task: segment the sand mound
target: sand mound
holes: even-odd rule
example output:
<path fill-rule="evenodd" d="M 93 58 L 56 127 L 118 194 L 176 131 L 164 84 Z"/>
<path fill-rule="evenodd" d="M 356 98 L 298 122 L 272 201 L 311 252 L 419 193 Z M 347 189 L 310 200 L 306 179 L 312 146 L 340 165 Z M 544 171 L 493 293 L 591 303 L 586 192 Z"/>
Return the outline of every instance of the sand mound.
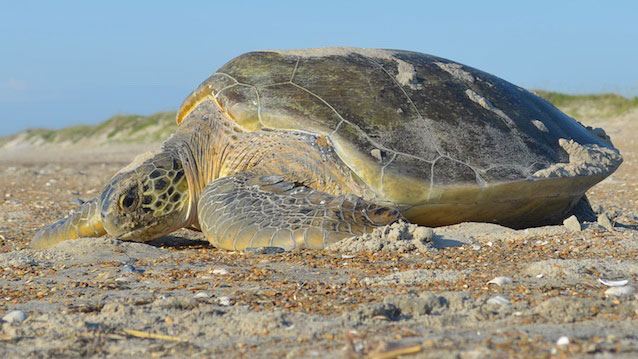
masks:
<path fill-rule="evenodd" d="M 404 222 L 397 222 L 390 225 L 377 228 L 371 233 L 345 239 L 331 245 L 326 249 L 335 251 L 348 252 L 353 252 L 368 251 L 375 252 L 379 251 L 405 253 L 414 251 L 425 252 L 431 252 L 436 250 L 432 242 L 433 236 L 433 229 Z"/>

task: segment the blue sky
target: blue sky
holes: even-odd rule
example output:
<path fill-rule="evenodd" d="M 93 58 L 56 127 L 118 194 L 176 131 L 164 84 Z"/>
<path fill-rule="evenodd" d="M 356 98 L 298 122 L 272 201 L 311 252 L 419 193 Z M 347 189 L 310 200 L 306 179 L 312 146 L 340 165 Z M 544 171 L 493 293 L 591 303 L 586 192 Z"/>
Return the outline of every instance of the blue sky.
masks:
<path fill-rule="evenodd" d="M 177 109 L 187 94 L 226 61 L 244 52 L 259 49 L 335 46 L 350 46 L 407 49 L 438 55 L 487 71 L 521 86 L 574 93 L 614 92 L 629 96 L 638 96 L 638 2 L 634 1 L 431 1 L 237 1 L 56 1 L 0 0 L 0 136 L 31 127 L 59 128 L 74 124 L 100 122 L 117 113 L 149 113 Z"/>

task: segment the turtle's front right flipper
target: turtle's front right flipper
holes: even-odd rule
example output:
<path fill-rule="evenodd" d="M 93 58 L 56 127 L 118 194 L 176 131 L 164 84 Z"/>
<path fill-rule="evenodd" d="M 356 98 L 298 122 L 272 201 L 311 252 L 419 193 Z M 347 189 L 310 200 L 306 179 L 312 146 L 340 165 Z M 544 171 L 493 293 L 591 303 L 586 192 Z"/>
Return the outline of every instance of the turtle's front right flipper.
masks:
<path fill-rule="evenodd" d="M 93 199 L 85 202 L 82 206 L 67 217 L 38 231 L 32 241 L 30 246 L 34 249 L 39 249 L 48 248 L 56 244 L 65 240 L 87 237 L 99 237 L 106 234 L 99 211 L 97 199 Z"/>
<path fill-rule="evenodd" d="M 286 249 L 303 248 L 322 248 L 341 239 L 369 232 L 376 227 L 392 223 L 403 218 L 398 210 L 380 206 L 353 195 L 336 196 L 295 183 L 286 181 L 280 176 L 254 176 L 246 174 L 239 174 L 218 179 L 208 185 L 203 192 L 199 201 L 198 210 L 199 222 L 203 233 L 211 244 L 219 248 L 234 250 L 272 246 Z"/>

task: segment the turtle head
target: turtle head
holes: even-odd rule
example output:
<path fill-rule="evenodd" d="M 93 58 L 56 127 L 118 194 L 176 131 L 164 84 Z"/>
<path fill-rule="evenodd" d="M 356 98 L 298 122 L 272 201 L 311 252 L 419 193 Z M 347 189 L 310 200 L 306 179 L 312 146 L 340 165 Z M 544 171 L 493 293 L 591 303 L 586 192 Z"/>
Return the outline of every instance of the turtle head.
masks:
<path fill-rule="evenodd" d="M 126 167 L 116 174 L 100 195 L 100 210 L 104 227 L 109 235 L 123 239 L 141 242 L 160 237 L 188 225 L 189 203 L 189 197 L 188 184 L 182 163 L 176 155 L 167 151 L 163 151 L 156 154 L 146 154 L 139 157 Z"/>

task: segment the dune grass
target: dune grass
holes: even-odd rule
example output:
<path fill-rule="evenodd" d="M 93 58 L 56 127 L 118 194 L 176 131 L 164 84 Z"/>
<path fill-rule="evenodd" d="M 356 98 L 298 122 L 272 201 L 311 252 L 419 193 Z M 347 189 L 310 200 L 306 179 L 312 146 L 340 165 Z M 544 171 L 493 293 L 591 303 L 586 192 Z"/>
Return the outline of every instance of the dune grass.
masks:
<path fill-rule="evenodd" d="M 0 137 L 0 149 L 6 144 L 21 136 L 27 142 L 35 144 L 52 143 L 76 143 L 82 141 L 98 144 L 119 143 L 144 143 L 159 142 L 169 137 L 176 129 L 175 118 L 176 112 L 159 112 L 148 116 L 136 115 L 117 115 L 97 125 L 83 125 L 73 126 L 57 130 L 47 129 L 30 129 L 11 136 Z M 533 91 L 547 100 L 564 112 L 578 120 L 591 121 L 597 121 L 620 116 L 632 111 L 638 111 L 638 97 L 628 98 L 615 94 L 598 94 L 574 95 L 541 90 Z"/>
<path fill-rule="evenodd" d="M 634 110 L 638 109 L 638 97 L 629 98 L 616 94 L 610 93 L 596 94 L 574 95 L 541 90 L 534 90 L 534 92 L 550 102 L 564 112 L 577 119 L 605 119 L 620 116 Z"/>
<path fill-rule="evenodd" d="M 73 126 L 57 130 L 47 129 L 31 129 L 23 131 L 26 142 L 39 143 L 76 143 L 85 140 L 94 140 L 98 143 L 157 142 L 164 140 L 176 130 L 175 118 L 176 112 L 160 112 L 148 116 L 134 115 L 117 115 L 97 125 L 83 125 Z M 0 138 L 0 146 L 10 141 L 18 135 Z"/>

